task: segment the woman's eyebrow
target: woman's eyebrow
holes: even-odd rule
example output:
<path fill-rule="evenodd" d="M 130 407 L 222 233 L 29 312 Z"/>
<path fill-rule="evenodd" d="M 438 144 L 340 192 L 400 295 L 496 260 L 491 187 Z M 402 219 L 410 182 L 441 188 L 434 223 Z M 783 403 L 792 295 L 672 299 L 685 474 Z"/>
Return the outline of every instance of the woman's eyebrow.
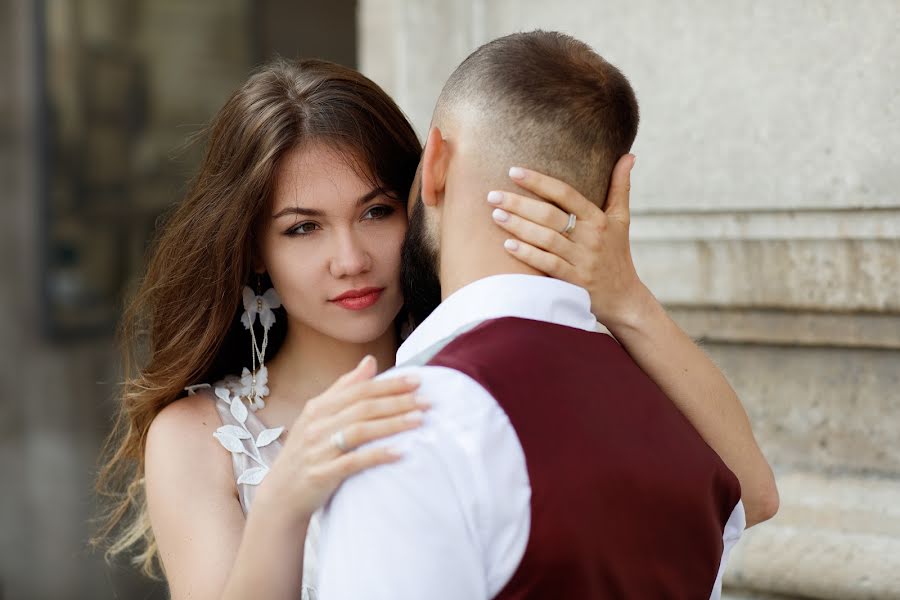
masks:
<path fill-rule="evenodd" d="M 288 207 L 273 215 L 273 219 L 277 219 L 284 216 L 291 215 L 297 215 L 313 217 L 319 217 L 324 216 L 324 212 L 316 209 L 309 209 L 297 207 Z"/>
<path fill-rule="evenodd" d="M 297 215 L 311 217 L 321 217 L 325 215 L 323 211 L 316 209 L 312 209 L 297 207 L 286 207 L 274 215 L 272 219 L 277 219 L 289 215 Z M 387 194 L 383 187 L 376 187 L 371 190 L 362 196 L 357 201 L 357 205 L 362 206 L 382 194 Z"/>
<path fill-rule="evenodd" d="M 357 202 L 358 206 L 361 206 L 365 204 L 380 195 L 387 193 L 385 189 L 381 187 L 376 187 L 371 190 L 367 193 L 359 198 Z"/>

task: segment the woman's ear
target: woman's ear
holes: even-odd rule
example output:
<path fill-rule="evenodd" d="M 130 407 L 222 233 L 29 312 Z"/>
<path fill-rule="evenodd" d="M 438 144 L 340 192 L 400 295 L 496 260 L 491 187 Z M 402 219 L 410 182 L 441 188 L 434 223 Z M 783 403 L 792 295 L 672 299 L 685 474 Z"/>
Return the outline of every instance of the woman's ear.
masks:
<path fill-rule="evenodd" d="M 426 206 L 435 207 L 444 194 L 449 157 L 449 148 L 447 143 L 442 137 L 439 127 L 431 127 L 426 142 L 421 165 L 421 174 L 422 198 L 423 202 Z"/>

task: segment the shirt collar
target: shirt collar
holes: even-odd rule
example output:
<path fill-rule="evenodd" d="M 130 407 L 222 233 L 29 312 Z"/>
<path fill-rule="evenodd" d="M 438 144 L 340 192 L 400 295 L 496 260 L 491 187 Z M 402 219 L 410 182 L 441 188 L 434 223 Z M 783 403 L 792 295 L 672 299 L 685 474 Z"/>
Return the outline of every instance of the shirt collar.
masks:
<path fill-rule="evenodd" d="M 590 331 L 597 331 L 597 322 L 591 311 L 590 296 L 585 289 L 559 280 L 541 276 L 517 274 L 503 274 L 480 279 L 460 289 L 444 300 L 410 335 L 399 348 L 397 354 L 397 364 L 402 364 L 468 325 L 504 317 L 515 317 L 543 321 Z"/>

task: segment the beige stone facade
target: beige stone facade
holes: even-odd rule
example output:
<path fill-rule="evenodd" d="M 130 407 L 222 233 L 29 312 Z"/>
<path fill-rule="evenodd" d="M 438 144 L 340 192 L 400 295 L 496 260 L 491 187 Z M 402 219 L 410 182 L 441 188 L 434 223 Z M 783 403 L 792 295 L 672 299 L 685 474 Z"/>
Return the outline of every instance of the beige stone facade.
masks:
<path fill-rule="evenodd" d="M 773 0 L 686 1 L 636 0 L 624 3 L 577 0 L 363 0 L 360 4 L 360 67 L 393 95 L 423 135 L 442 84 L 458 63 L 479 44 L 509 32 L 539 28 L 565 31 L 589 43 L 630 77 L 641 104 L 642 121 L 634 151 L 639 158 L 633 176 L 634 247 L 639 273 L 685 328 L 702 342 L 730 378 L 748 408 L 760 443 L 776 469 L 783 504 L 777 518 L 749 531 L 733 555 L 726 579 L 731 598 L 900 598 L 900 151 L 900 3 L 895 0 L 778 2 Z"/>

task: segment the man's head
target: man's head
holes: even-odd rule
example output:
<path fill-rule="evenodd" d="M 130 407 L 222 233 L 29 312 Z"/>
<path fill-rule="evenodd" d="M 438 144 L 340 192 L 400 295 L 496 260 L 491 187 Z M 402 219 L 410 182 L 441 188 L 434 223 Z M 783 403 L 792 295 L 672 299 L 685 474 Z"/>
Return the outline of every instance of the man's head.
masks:
<path fill-rule="evenodd" d="M 422 275 L 422 258 L 433 263 L 432 272 L 439 271 L 444 297 L 465 284 L 488 275 L 507 272 L 530 272 L 502 250 L 503 232 L 492 223 L 486 197 L 489 190 L 515 190 L 507 175 L 511 165 L 533 169 L 566 181 L 591 200 L 602 207 L 614 163 L 630 149 L 636 135 L 639 117 L 636 97 L 625 76 L 584 43 L 558 32 L 533 31 L 505 36 L 479 47 L 455 70 L 441 92 L 410 201 L 412 216 L 404 260 L 418 258 L 415 281 L 407 281 L 407 298 L 426 295 L 409 288 L 430 285 Z M 413 306 L 413 314 L 429 311 Z"/>

